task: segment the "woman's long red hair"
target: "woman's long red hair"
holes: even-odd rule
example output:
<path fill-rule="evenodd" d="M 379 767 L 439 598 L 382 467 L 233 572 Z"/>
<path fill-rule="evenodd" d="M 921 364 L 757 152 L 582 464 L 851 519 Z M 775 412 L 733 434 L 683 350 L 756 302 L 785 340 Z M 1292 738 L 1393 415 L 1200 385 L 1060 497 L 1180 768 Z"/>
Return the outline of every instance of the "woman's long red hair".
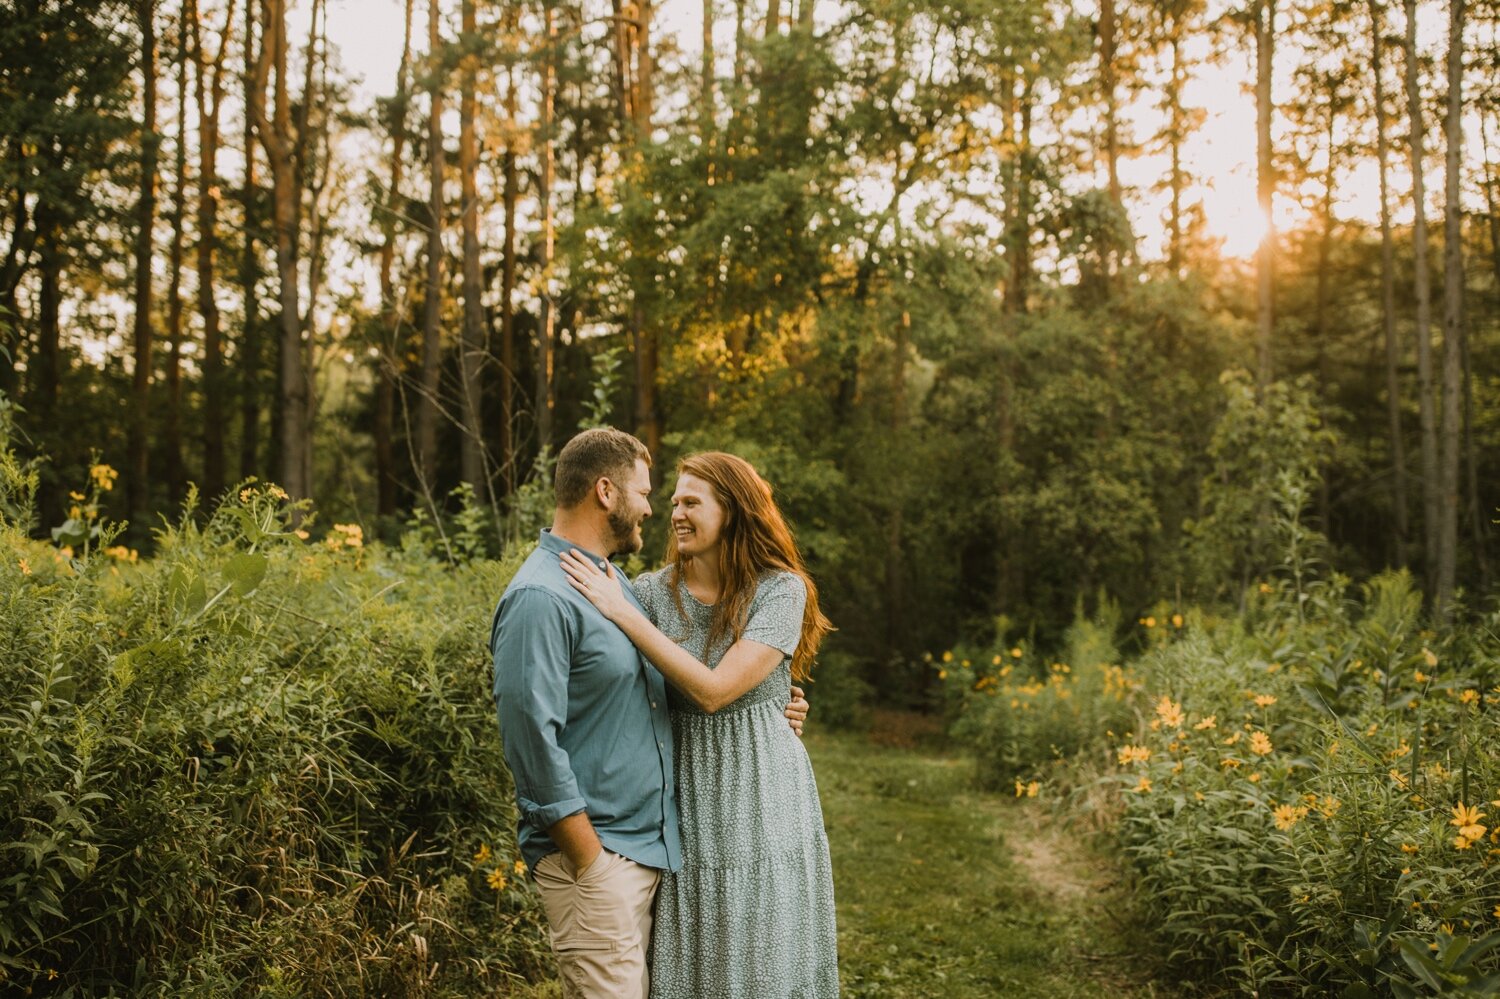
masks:
<path fill-rule="evenodd" d="M 727 634 L 738 640 L 748 623 L 749 612 L 760 576 L 771 571 L 791 572 L 800 577 L 807 591 L 799 641 L 792 658 L 791 673 L 798 682 L 808 679 L 820 643 L 833 627 L 820 610 L 816 586 L 806 570 L 792 534 L 774 500 L 771 487 L 746 460 L 724 452 L 704 452 L 688 456 L 679 463 L 678 475 L 692 475 L 709 484 L 726 515 L 720 538 L 720 590 L 706 648 L 711 649 Z M 675 536 L 668 536 L 667 561 L 673 566 L 674 583 L 684 578 L 686 559 L 678 552 Z M 681 592 L 674 584 L 673 591 L 681 612 Z"/>

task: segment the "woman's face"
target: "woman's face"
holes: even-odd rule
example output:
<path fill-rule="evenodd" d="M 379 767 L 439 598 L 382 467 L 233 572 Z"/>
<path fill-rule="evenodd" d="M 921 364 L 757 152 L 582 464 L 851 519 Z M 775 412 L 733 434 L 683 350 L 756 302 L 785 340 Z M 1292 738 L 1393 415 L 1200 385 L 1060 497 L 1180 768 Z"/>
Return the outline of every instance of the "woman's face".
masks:
<path fill-rule="evenodd" d="M 685 558 L 696 558 L 712 551 L 718 546 L 726 520 L 726 512 L 708 483 L 690 474 L 683 474 L 680 478 L 673 496 L 671 521 L 679 553 Z"/>

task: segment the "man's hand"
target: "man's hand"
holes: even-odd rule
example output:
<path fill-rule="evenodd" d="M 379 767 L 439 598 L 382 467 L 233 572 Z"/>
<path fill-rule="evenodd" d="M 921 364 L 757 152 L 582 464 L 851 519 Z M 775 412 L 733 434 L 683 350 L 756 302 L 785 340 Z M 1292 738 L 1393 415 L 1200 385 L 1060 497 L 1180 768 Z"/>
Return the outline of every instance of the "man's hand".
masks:
<path fill-rule="evenodd" d="M 548 834 L 574 868 L 575 875 L 587 869 L 599 855 L 603 848 L 586 813 L 580 812 L 560 820 L 548 828 Z"/>
<path fill-rule="evenodd" d="M 790 689 L 791 699 L 785 710 L 785 716 L 788 720 L 790 727 L 797 736 L 801 737 L 804 725 L 810 710 L 810 703 L 806 700 L 804 691 L 800 687 L 793 685 Z"/>

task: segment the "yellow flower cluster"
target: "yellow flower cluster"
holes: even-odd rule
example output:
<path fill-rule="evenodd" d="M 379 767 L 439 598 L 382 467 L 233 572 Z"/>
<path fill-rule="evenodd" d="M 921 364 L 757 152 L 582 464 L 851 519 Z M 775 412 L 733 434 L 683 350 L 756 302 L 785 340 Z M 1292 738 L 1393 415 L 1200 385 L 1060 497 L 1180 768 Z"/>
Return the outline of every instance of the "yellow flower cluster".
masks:
<path fill-rule="evenodd" d="M 330 549 L 335 550 L 346 548 L 362 548 L 364 542 L 362 528 L 356 524 L 334 524 L 332 530 L 325 542 Z"/>
<path fill-rule="evenodd" d="M 502 891 L 507 887 L 508 881 L 504 872 L 498 868 L 491 870 L 486 880 L 489 887 L 497 892 Z"/>
<path fill-rule="evenodd" d="M 109 465 L 100 463 L 90 467 L 89 475 L 98 489 L 103 492 L 111 491 L 119 473 Z"/>
<path fill-rule="evenodd" d="M 1118 751 L 1118 761 L 1122 766 L 1137 762 L 1147 762 L 1152 754 L 1150 749 L 1145 746 L 1126 745 Z"/>
<path fill-rule="evenodd" d="M 1305 805 L 1294 806 L 1289 804 L 1274 805 L 1273 814 L 1275 826 L 1278 830 L 1285 831 L 1290 829 L 1307 816 L 1310 811 L 1309 807 Z"/>
<path fill-rule="evenodd" d="M 104 554 L 116 561 L 134 564 L 138 562 L 139 558 L 139 553 L 137 550 L 128 548 L 124 546 L 116 546 L 105 549 Z"/>
<path fill-rule="evenodd" d="M 1257 755 L 1262 756 L 1269 755 L 1273 750 L 1272 744 L 1268 736 L 1263 731 L 1256 731 L 1251 735 L 1250 744 L 1251 751 Z"/>
<path fill-rule="evenodd" d="M 1036 781 L 1025 783 L 1018 778 L 1015 781 L 1015 796 L 1019 798 L 1022 797 L 1034 798 L 1038 797 L 1040 789 L 1040 782 Z"/>

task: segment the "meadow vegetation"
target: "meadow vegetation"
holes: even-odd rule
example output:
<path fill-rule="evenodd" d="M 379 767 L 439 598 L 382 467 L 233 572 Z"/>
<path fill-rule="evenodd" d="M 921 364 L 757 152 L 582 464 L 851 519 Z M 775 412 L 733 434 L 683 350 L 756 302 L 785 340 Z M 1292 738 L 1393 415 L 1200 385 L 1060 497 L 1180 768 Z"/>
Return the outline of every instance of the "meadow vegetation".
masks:
<path fill-rule="evenodd" d="M 550 959 L 533 894 L 526 892 L 514 845 L 514 801 L 488 693 L 489 669 L 481 638 L 490 609 L 516 561 L 450 559 L 431 529 L 413 529 L 402 547 L 368 545 L 355 524 L 322 525 L 274 485 L 247 482 L 206 518 L 190 505 L 178 523 L 158 528 L 153 559 L 112 543 L 116 530 L 97 517 L 98 499 L 113 486 L 113 470 L 101 464 L 75 495 L 66 545 L 32 540 L 25 531 L 36 476 L 0 447 L 0 903 L 0 991 L 55 995 L 493 995 L 547 974 Z"/>

